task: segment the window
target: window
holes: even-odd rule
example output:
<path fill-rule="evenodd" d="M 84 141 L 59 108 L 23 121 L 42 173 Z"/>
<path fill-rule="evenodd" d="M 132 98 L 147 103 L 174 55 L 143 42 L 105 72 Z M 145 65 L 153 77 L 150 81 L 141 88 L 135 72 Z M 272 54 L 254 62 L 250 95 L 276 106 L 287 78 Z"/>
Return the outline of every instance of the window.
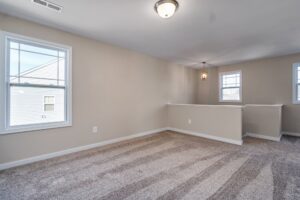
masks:
<path fill-rule="evenodd" d="M 293 100 L 295 104 L 300 104 L 300 63 L 295 63 L 293 66 Z"/>
<path fill-rule="evenodd" d="M 45 96 L 44 99 L 44 110 L 45 112 L 54 111 L 55 101 L 55 97 L 53 96 Z"/>
<path fill-rule="evenodd" d="M 220 73 L 219 80 L 220 85 L 219 92 L 219 98 L 220 102 L 240 102 L 241 100 L 241 72 L 239 71 L 237 72 L 230 72 Z"/>
<path fill-rule="evenodd" d="M 67 126 L 71 126 L 71 69 L 70 60 L 71 48 L 42 41 L 38 41 L 30 38 L 9 34 L 5 36 L 5 49 L 6 53 L 5 66 L 5 84 L 4 88 L 5 98 L 5 108 L 4 125 L 1 132 L 17 132 Z"/>

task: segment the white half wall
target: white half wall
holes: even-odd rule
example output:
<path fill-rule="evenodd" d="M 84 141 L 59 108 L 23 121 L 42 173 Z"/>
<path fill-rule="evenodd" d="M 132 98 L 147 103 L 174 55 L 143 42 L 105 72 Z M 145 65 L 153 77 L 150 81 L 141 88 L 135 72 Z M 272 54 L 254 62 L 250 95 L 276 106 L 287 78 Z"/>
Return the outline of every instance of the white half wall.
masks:
<path fill-rule="evenodd" d="M 181 104 L 168 104 L 168 126 L 172 130 L 179 130 L 179 132 L 192 133 L 199 136 L 217 140 L 222 140 L 222 138 L 224 142 L 232 141 L 229 143 L 233 143 L 242 144 L 242 106 L 211 105 Z"/>
<path fill-rule="evenodd" d="M 280 104 L 276 105 L 264 105 L 248 104 L 250 105 L 245 105 L 243 109 L 243 129 L 244 134 L 248 136 L 271 140 L 276 141 L 280 141 L 281 136 L 282 124 L 282 109 L 283 105 Z"/>

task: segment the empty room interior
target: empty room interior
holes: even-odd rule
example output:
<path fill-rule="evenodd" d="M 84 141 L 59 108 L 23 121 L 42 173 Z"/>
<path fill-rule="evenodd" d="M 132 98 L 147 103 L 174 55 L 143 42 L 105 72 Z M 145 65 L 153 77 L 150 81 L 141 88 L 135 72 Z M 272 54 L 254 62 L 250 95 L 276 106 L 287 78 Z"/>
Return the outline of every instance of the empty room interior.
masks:
<path fill-rule="evenodd" d="M 0 200 L 54 200 L 59 199 L 96 200 L 203 200 L 300 200 L 300 0 L 130 0 L 90 0 L 82 1 L 60 0 L 0 0 Z"/>

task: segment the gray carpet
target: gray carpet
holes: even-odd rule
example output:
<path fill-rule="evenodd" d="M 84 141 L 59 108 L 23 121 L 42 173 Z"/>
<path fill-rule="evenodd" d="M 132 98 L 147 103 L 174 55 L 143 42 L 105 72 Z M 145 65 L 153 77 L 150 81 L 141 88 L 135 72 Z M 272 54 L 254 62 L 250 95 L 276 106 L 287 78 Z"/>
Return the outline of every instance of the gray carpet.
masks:
<path fill-rule="evenodd" d="M 0 200 L 13 199 L 48 199 L 91 199 L 108 200 L 124 199 L 128 200 L 139 199 L 157 199 L 164 200 L 187 199 L 224 199 L 231 200 L 236 199 L 267 200 L 300 199 L 300 138 L 290 137 L 285 136 L 280 143 L 250 138 L 246 138 L 242 147 L 171 132 L 163 132 L 158 134 L 119 143 L 99 148 L 28 165 L 0 172 Z"/>

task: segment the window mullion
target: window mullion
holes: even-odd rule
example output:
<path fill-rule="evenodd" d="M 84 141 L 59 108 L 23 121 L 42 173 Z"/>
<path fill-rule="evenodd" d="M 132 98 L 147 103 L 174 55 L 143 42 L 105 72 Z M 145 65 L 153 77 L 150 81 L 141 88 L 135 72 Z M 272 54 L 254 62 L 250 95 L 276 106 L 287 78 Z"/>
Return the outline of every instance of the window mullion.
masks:
<path fill-rule="evenodd" d="M 57 51 L 57 85 L 59 85 L 59 51 Z"/>
<path fill-rule="evenodd" d="M 20 77 L 21 71 L 20 66 L 21 68 L 20 63 L 21 63 L 20 58 L 21 60 L 21 56 L 20 53 L 21 55 L 20 50 L 20 43 L 18 43 L 18 83 L 20 83 Z"/>
<path fill-rule="evenodd" d="M 300 83 L 297 83 L 296 86 L 296 92 L 295 90 L 296 94 L 296 100 L 299 101 L 300 101 L 299 92 Z"/>
<path fill-rule="evenodd" d="M 43 53 L 32 51 L 22 49 L 21 51 L 29 53 L 37 54 L 51 57 L 56 57 L 58 56 L 54 55 Z M 17 50 L 19 49 L 13 48 L 10 49 Z"/>
<path fill-rule="evenodd" d="M 236 89 L 241 87 L 221 87 L 221 89 Z"/>
<path fill-rule="evenodd" d="M 61 89 L 66 89 L 66 86 L 50 85 L 33 84 L 22 83 L 12 83 L 8 84 L 11 86 L 22 87 L 26 87 L 41 88 L 46 88 Z"/>

